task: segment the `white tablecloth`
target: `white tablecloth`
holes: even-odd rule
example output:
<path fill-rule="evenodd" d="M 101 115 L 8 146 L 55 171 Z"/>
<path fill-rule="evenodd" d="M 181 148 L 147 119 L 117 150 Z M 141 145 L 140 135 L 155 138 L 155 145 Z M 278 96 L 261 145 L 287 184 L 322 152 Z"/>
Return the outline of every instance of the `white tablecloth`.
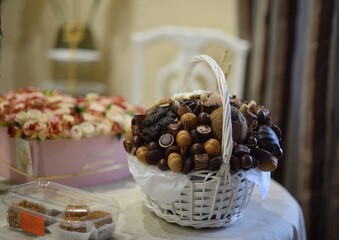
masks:
<path fill-rule="evenodd" d="M 259 191 L 255 188 L 250 202 L 244 212 L 243 218 L 239 220 L 229 227 L 225 228 L 209 229 L 196 229 L 188 227 L 183 227 L 172 223 L 168 223 L 151 212 L 143 203 L 143 194 L 132 178 L 130 178 L 110 184 L 88 187 L 83 189 L 88 191 L 108 195 L 116 199 L 119 203 L 122 212 L 119 216 L 116 230 L 114 234 L 114 240 L 138 239 L 152 240 L 155 239 L 181 239 L 186 240 L 195 239 L 199 240 L 206 239 L 258 239 L 263 240 L 280 239 L 306 239 L 303 214 L 299 205 L 293 197 L 279 184 L 272 179 L 269 193 L 265 201 L 262 201 Z M 16 239 L 15 237 L 11 238 L 6 235 L 6 230 L 1 229 L 0 232 L 0 240 Z M 0 205 L 1 214 L 5 215 L 5 210 L 2 202 Z M 0 178 L 0 187 L 4 188 L 4 185 Z M 24 239 L 32 239 L 30 238 L 21 238 Z M 52 239 L 47 237 L 45 239 Z"/>
<path fill-rule="evenodd" d="M 277 239 L 281 240 L 286 239 L 298 239 L 302 240 L 306 238 L 303 214 L 299 205 L 295 199 L 279 184 L 272 179 L 269 193 L 265 201 L 262 201 L 259 191 L 255 188 L 250 202 L 244 212 L 244 216 L 228 228 L 208 229 L 196 229 L 188 227 L 183 227 L 175 224 L 169 223 L 158 217 L 147 208 L 143 202 L 143 194 L 140 189 L 135 183 L 133 179 L 128 179 L 114 184 L 86 188 L 85 190 L 109 195 L 118 200 L 122 211 L 119 217 L 114 239 L 145 239 L 149 240 L 156 239 L 237 239 L 254 239 L 267 240 Z"/>

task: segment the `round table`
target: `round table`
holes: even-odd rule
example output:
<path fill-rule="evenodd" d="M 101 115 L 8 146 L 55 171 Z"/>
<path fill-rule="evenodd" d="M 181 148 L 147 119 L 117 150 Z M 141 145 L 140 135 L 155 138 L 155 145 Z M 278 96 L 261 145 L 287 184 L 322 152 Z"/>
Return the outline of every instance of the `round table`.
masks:
<path fill-rule="evenodd" d="M 274 180 L 271 181 L 269 193 L 264 201 L 261 196 L 257 188 L 255 188 L 250 202 L 244 212 L 243 218 L 239 220 L 229 227 L 225 227 L 212 229 L 196 229 L 189 227 L 183 227 L 173 223 L 169 223 L 158 217 L 147 208 L 143 202 L 144 197 L 142 191 L 136 184 L 132 177 L 124 180 L 109 184 L 84 188 L 84 190 L 97 193 L 108 195 L 116 199 L 119 203 L 121 210 L 118 220 L 117 226 L 113 239 L 119 240 L 126 239 L 145 239 L 149 240 L 156 239 L 182 239 L 186 240 L 195 239 L 291 239 L 306 239 L 306 234 L 303 213 L 298 203 L 290 194 L 287 190 Z"/>

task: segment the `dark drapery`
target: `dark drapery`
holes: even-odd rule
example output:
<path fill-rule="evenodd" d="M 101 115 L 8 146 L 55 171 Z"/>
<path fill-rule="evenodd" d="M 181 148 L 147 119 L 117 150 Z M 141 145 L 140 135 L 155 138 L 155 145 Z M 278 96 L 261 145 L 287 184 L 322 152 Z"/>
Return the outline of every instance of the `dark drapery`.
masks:
<path fill-rule="evenodd" d="M 292 0 L 240 0 L 239 7 L 240 36 L 251 42 L 252 46 L 249 62 L 245 94 L 247 99 L 253 99 L 263 104 L 271 110 L 274 121 L 278 123 L 284 133 L 283 142 L 285 153 L 278 169 L 272 176 L 289 190 L 299 202 L 303 210 L 309 239 L 336 239 L 339 235 L 338 227 L 334 227 L 339 221 L 339 169 L 338 165 L 339 155 L 339 99 L 339 84 L 338 33 L 339 25 L 338 18 L 339 0 L 300 0 L 296 1 Z"/>

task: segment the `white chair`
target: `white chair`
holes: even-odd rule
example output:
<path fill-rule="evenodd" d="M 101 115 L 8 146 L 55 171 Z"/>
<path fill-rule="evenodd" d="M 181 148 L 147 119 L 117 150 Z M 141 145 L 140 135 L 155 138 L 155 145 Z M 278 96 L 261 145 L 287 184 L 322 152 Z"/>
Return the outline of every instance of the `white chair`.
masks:
<path fill-rule="evenodd" d="M 216 45 L 224 47 L 229 50 L 233 60 L 231 70 L 233 78 L 232 84 L 229 84 L 230 93 L 241 97 L 243 96 L 246 66 L 248 52 L 250 47 L 247 41 L 231 36 L 225 32 L 216 29 L 198 28 L 194 28 L 179 26 L 163 26 L 145 31 L 133 33 L 131 37 L 134 52 L 133 67 L 133 97 L 132 101 L 135 103 L 144 103 L 142 98 L 144 93 L 141 90 L 144 83 L 144 61 L 146 49 L 157 42 L 166 41 L 174 43 L 178 48 L 178 53 L 173 61 L 159 70 L 156 77 L 153 91 L 154 95 L 154 100 L 167 96 L 171 96 L 175 93 L 200 89 L 202 85 L 210 87 L 206 90 L 216 89 L 216 81 L 208 67 L 203 65 L 196 69 L 190 83 L 183 84 L 183 76 L 188 63 L 197 55 L 201 54 L 207 46 Z M 178 76 L 178 81 L 168 81 L 172 76 Z M 223 52 L 221 52 L 220 57 L 222 56 Z"/>

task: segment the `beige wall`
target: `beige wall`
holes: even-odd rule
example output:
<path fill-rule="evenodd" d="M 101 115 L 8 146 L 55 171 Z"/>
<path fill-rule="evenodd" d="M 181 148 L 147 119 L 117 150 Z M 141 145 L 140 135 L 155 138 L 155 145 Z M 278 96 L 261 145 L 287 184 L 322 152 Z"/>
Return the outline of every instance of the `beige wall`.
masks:
<path fill-rule="evenodd" d="M 92 26 L 96 48 L 102 52 L 102 58 L 96 72 L 96 79 L 107 84 L 108 94 L 119 94 L 131 100 L 132 60 L 132 53 L 130 39 L 131 32 L 144 30 L 165 24 L 218 28 L 236 36 L 237 31 L 236 0 L 173 0 L 169 1 L 161 0 L 103 0 Z M 46 51 L 53 46 L 57 29 L 57 22 L 47 0 L 15 0 L 7 1 L 2 15 L 2 22 L 4 34 L 2 53 L 0 93 L 11 89 L 28 85 L 38 86 L 44 81 L 51 78 L 51 64 L 46 57 Z M 81 17 L 84 18 L 92 0 L 78 0 L 81 4 Z M 61 1 L 65 10 L 71 11 L 73 1 Z M 146 73 L 148 78 L 153 78 L 151 73 Z M 155 72 L 151 67 L 148 72 Z"/>

